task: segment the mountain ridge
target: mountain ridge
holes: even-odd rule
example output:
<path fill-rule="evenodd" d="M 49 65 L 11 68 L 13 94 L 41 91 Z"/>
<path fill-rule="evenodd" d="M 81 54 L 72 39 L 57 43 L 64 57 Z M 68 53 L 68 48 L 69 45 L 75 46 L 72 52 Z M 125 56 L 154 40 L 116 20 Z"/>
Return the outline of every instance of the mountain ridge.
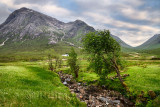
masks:
<path fill-rule="evenodd" d="M 11 13 L 4 23 L 3 22 L 0 26 L 0 39 L 1 37 L 0 43 L 3 43 L 5 40 L 5 44 L 10 44 L 13 42 L 19 42 L 22 44 L 30 40 L 38 39 L 37 41 L 41 38 L 42 38 L 47 42 L 43 44 L 55 44 L 61 41 L 66 41 L 66 43 L 72 44 L 80 44 L 81 39 L 84 34 L 89 32 L 92 31 L 96 31 L 94 28 L 85 23 L 85 22 L 80 20 L 76 20 L 72 22 L 65 23 L 49 16 L 31 9 L 29 9 L 25 7 L 23 7 Z M 122 47 L 126 47 L 128 48 L 132 47 L 128 45 L 118 37 L 111 34 L 112 37 L 118 42 L 119 42 Z M 48 39 L 48 43 L 47 41 Z"/>

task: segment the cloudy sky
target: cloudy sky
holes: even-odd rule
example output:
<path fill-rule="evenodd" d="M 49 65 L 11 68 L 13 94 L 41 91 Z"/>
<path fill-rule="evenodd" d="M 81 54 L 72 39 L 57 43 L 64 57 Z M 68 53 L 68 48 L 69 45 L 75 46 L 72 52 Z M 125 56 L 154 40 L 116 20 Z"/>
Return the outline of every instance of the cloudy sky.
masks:
<path fill-rule="evenodd" d="M 160 33 L 160 0 L 0 0 L 0 24 L 4 22 L 10 13 L 17 9 L 22 8 L 20 7 L 25 7 L 36 10 L 43 13 L 58 19 L 64 22 L 75 21 L 73 20 L 79 19 L 84 21 L 88 24 L 92 26 L 96 29 L 108 29 L 112 32 L 111 33 L 119 37 L 127 43 L 132 46 L 137 46 L 141 44 L 147 40 L 155 34 Z"/>

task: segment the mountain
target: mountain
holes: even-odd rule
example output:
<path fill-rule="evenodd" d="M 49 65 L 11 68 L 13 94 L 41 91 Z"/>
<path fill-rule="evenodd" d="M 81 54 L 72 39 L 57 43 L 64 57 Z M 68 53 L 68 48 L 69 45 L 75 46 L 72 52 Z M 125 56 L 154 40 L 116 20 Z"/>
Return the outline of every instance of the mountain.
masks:
<path fill-rule="evenodd" d="M 0 26 L 0 34 L 1 42 L 5 41 L 6 42 L 10 40 L 10 41 L 14 42 L 15 41 L 24 41 L 36 39 L 40 37 L 42 37 L 48 39 L 48 43 L 51 44 L 53 44 L 66 39 L 67 38 L 71 38 L 81 33 L 86 33 L 90 31 L 94 31 L 94 28 L 90 26 L 88 26 L 85 22 L 78 20 L 77 20 L 73 22 L 65 23 L 58 20 L 49 16 L 43 14 L 27 8 L 22 8 L 20 9 L 15 11 L 11 14 L 9 16 L 6 21 L 2 24 Z M 6 40 L 7 38 L 7 41 Z"/>
<path fill-rule="evenodd" d="M 91 31 L 95 31 L 95 29 L 84 22 L 80 20 L 77 20 L 73 22 L 65 23 L 56 19 L 28 8 L 23 7 L 15 11 L 9 15 L 5 22 L 0 25 L 0 48 L 5 47 L 12 48 L 16 48 L 20 47 L 24 48 L 28 47 L 29 48 L 36 47 L 40 48 L 45 47 L 51 44 L 57 44 L 61 42 L 65 42 L 66 44 L 73 45 L 78 45 L 82 44 L 80 43 L 82 36 L 86 33 Z M 122 47 L 126 47 L 129 48 L 131 47 L 124 42 L 118 37 L 113 35 L 111 35 L 115 40 L 119 42 Z"/>
<path fill-rule="evenodd" d="M 157 34 L 155 35 L 141 45 L 137 47 L 136 48 L 136 49 L 147 50 L 155 49 L 160 48 L 160 34 Z"/>
<path fill-rule="evenodd" d="M 133 48 L 131 46 L 127 44 L 118 37 L 111 34 L 112 37 L 120 44 L 122 48 Z"/>

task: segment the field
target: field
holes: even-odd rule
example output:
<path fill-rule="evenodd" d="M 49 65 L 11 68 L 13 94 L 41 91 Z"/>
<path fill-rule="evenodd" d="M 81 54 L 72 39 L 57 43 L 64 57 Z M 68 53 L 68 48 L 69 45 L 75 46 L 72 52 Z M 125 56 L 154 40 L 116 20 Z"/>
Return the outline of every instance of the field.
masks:
<path fill-rule="evenodd" d="M 124 73 L 131 75 L 125 79 L 127 80 L 125 80 L 128 85 L 129 86 L 131 90 L 138 90 L 147 91 L 152 90 L 156 92 L 160 92 L 160 66 L 158 65 L 149 65 L 145 67 L 140 67 L 136 66 L 128 67 L 128 70 Z"/>
<path fill-rule="evenodd" d="M 43 64 L 36 62 L 17 62 L 15 63 L 1 63 L 0 66 L 0 106 L 4 106 L 6 107 L 10 106 L 14 107 L 21 106 L 31 106 L 36 107 L 53 106 L 62 106 L 62 107 L 66 106 L 66 105 L 70 107 L 81 106 L 85 106 L 85 104 L 79 101 L 76 97 L 76 96 L 70 93 L 69 89 L 62 84 L 57 74 L 53 72 L 47 71 L 49 70 L 44 69 L 44 66 L 40 66 Z"/>
<path fill-rule="evenodd" d="M 67 106 L 71 107 L 78 106 L 87 106 L 82 102 L 77 99 L 75 95 L 70 93 L 69 89 L 62 84 L 57 74 L 48 70 L 48 64 L 46 59 L 47 55 L 43 60 L 39 61 L 26 61 L 12 62 L 0 63 L 0 106 L 32 106 L 36 107 L 43 106 L 50 106 L 54 105 L 61 106 Z M 124 80 L 128 87 L 131 93 L 129 95 L 125 92 L 118 79 L 111 80 L 110 78 L 114 77 L 117 74 L 113 73 L 109 74 L 109 79 L 105 81 L 100 82 L 97 74 L 88 68 L 89 63 L 86 58 L 86 55 L 79 54 L 79 60 L 80 68 L 79 77 L 76 81 L 88 83 L 86 84 L 104 85 L 108 87 L 108 89 L 119 91 L 127 97 L 132 96 L 136 97 L 140 95 L 142 91 L 145 93 L 145 96 L 148 96 L 148 91 L 154 91 L 158 97 L 160 93 L 160 60 L 152 60 L 153 54 L 135 53 L 131 53 L 127 55 L 123 55 L 123 59 L 125 59 L 125 69 L 121 70 L 121 75 L 130 74 Z M 66 61 L 67 57 L 63 57 L 63 63 L 61 68 L 57 69 L 57 71 L 62 71 L 65 73 L 70 73 L 69 68 Z M 153 105 L 154 101 L 149 99 L 151 106 Z M 134 102 L 138 104 L 135 97 Z M 155 100 L 159 102 L 159 98 Z"/>

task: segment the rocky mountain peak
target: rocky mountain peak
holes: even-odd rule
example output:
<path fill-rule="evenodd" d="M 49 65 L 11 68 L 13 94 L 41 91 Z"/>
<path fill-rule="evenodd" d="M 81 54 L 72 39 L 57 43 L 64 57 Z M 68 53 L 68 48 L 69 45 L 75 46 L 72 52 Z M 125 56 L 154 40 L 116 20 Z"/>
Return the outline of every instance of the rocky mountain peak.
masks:
<path fill-rule="evenodd" d="M 83 21 L 79 20 L 75 20 L 73 23 L 79 26 L 84 25 L 88 25 Z"/>
<path fill-rule="evenodd" d="M 90 26 L 89 26 L 84 22 L 80 20 L 77 20 L 73 22 L 65 23 L 56 19 L 34 10 L 24 7 L 17 10 L 10 14 L 6 21 L 2 24 L 0 26 L 0 38 L 2 37 L 4 40 L 2 42 L 8 38 L 8 42 L 9 40 L 14 41 L 25 41 L 31 39 L 35 39 L 39 37 L 43 37 L 48 39 L 48 43 L 50 44 L 59 42 L 61 40 L 66 40 L 66 38 L 70 38 L 71 39 L 76 36 L 79 36 L 76 38 L 81 38 L 81 35 L 94 30 L 94 28 Z"/>

